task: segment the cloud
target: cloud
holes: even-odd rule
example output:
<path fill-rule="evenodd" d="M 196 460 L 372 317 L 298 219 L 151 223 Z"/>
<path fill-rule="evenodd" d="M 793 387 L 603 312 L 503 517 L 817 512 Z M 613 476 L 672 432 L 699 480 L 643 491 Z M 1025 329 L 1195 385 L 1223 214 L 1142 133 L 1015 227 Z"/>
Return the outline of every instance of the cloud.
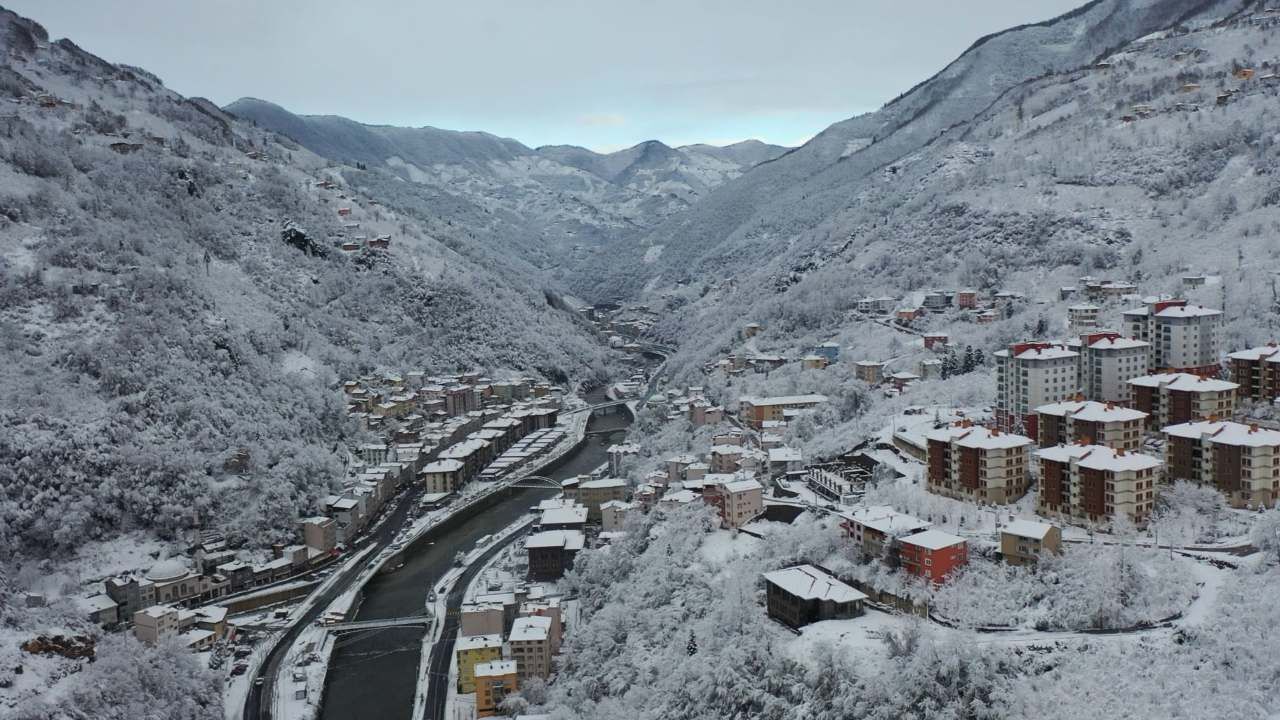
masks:
<path fill-rule="evenodd" d="M 627 121 L 623 115 L 615 113 L 600 113 L 598 114 L 590 114 L 584 115 L 578 118 L 578 124 L 591 127 L 615 127 L 624 125 Z"/>

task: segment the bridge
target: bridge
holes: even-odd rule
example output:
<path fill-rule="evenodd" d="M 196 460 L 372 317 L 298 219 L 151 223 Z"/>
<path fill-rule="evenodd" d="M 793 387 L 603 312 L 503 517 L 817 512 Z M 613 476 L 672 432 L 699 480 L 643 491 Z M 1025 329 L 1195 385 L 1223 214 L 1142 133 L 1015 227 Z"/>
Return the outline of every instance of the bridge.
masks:
<path fill-rule="evenodd" d="M 566 415 L 580 412 L 593 411 L 599 409 L 610 408 L 627 405 L 631 400 L 625 399 L 604 402 L 563 411 L 562 414 Z"/>
<path fill-rule="evenodd" d="M 528 475 L 505 487 L 514 488 L 528 488 L 543 489 L 547 488 L 558 489 L 563 489 L 560 482 L 549 477 L 536 475 Z"/>
<path fill-rule="evenodd" d="M 590 431 L 584 433 L 584 437 L 592 437 L 607 436 L 619 433 L 625 433 L 628 428 L 615 428 L 611 429 L 606 429 Z"/>
<path fill-rule="evenodd" d="M 406 626 L 427 626 L 433 624 L 433 617 L 429 615 L 420 615 L 395 618 L 379 619 L 334 623 L 323 626 L 330 632 L 336 633 Z"/>

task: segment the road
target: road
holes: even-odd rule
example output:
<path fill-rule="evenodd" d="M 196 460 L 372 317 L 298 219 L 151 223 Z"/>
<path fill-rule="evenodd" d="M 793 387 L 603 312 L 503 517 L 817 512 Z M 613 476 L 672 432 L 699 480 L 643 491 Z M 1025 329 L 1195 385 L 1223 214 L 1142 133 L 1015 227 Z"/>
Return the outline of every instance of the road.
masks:
<path fill-rule="evenodd" d="M 313 624 L 330 604 L 350 586 L 364 569 L 368 561 L 372 559 L 394 540 L 412 509 L 416 507 L 421 493 L 421 488 L 412 488 L 405 491 L 396 505 L 371 534 L 367 535 L 347 551 L 352 554 L 361 551 L 373 543 L 377 548 L 370 552 L 366 561 L 340 568 L 338 577 L 329 583 L 329 588 L 313 599 L 312 605 L 275 643 L 262 663 L 246 698 L 243 717 L 247 720 L 265 720 L 271 717 L 272 699 L 271 695 L 281 662 L 294 642 L 304 629 Z"/>
<path fill-rule="evenodd" d="M 428 664 L 427 702 L 424 718 L 445 718 L 447 710 L 448 684 L 456 639 L 460 624 L 460 610 L 466 590 L 486 564 L 499 552 L 523 536 L 529 525 L 512 534 L 486 551 L 459 576 L 446 598 L 445 621 L 440 639 L 431 648 Z M 534 522 L 531 516 L 529 523 Z"/>

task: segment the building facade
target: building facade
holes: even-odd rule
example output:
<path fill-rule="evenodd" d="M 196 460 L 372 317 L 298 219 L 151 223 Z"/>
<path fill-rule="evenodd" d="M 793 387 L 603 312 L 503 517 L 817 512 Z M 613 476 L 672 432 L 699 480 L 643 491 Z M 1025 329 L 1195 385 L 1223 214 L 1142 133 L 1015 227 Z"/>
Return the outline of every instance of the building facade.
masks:
<path fill-rule="evenodd" d="M 1129 396 L 1128 380 L 1148 374 L 1150 342 L 1122 337 L 1112 331 L 1082 335 L 1079 340 L 1068 344 L 1079 353 L 1077 368 L 1077 385 L 1087 399 L 1103 402 L 1125 403 Z"/>
<path fill-rule="evenodd" d="M 1068 519 L 1092 525 L 1104 525 L 1121 515 L 1128 516 L 1135 524 L 1144 525 L 1149 518 L 1155 501 L 1155 487 L 1161 479 L 1161 460 L 1143 454 L 1096 445 L 1074 444 L 1041 449 L 1036 453 L 1040 469 L 1040 488 L 1037 510 L 1042 516 Z"/>
<path fill-rule="evenodd" d="M 1229 421 L 1197 421 L 1169 426 L 1163 430 L 1166 439 L 1165 456 L 1169 479 L 1184 479 L 1216 488 L 1222 492 L 1232 507 L 1274 507 L 1280 492 L 1280 432 Z"/>
<path fill-rule="evenodd" d="M 996 352 L 997 396 L 995 411 L 997 427 L 1006 432 L 1021 432 L 1033 437 L 1037 435 L 1035 407 L 1064 401 L 1075 396 L 1078 390 L 1078 353 L 1064 346 L 1043 342 L 1025 342 L 1012 345 L 1007 349 Z"/>
<path fill-rule="evenodd" d="M 1238 398 L 1256 401 L 1272 402 L 1280 397 L 1280 346 L 1273 342 L 1264 346 L 1235 352 L 1228 354 L 1228 363 L 1233 381 L 1239 386 Z"/>
<path fill-rule="evenodd" d="M 1235 409 L 1235 402 L 1238 386 L 1232 382 L 1184 373 L 1164 373 L 1136 378 L 1129 381 L 1131 395 L 1129 404 L 1135 409 L 1148 414 L 1148 427 L 1156 428 L 1198 420 L 1231 416 Z"/>
<path fill-rule="evenodd" d="M 1183 299 L 1149 298 L 1143 307 L 1123 312 L 1130 337 L 1150 343 L 1148 367 L 1154 371 L 1217 375 L 1221 359 L 1221 335 L 1222 311 L 1189 304 Z"/>
<path fill-rule="evenodd" d="M 955 571 L 967 563 L 967 543 L 963 538 L 941 531 L 932 529 L 901 538 L 900 560 L 902 569 L 908 573 L 932 583 L 941 584 Z"/>
<path fill-rule="evenodd" d="M 1004 504 L 1014 502 L 1025 494 L 1028 486 L 1028 453 L 1034 442 L 1028 437 L 981 427 L 966 421 L 930 432 L 927 436 L 928 490 L 937 494 L 974 502 Z"/>
<path fill-rule="evenodd" d="M 812 565 L 799 565 L 764 574 L 768 615 L 793 628 L 824 620 L 850 618 L 862 614 L 867 596 L 837 579 L 826 570 Z"/>
<path fill-rule="evenodd" d="M 1140 448 L 1147 421 L 1147 414 L 1141 411 L 1108 403 L 1078 400 L 1042 406 L 1036 409 L 1039 448 L 1084 441 L 1088 444 L 1096 444 L 1128 451 L 1136 451 Z"/>

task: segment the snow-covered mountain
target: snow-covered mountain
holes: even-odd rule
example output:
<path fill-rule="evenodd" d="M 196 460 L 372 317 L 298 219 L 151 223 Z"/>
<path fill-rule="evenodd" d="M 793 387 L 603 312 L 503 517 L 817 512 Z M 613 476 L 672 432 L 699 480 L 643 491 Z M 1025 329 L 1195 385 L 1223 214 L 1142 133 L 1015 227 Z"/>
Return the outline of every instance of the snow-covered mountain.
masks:
<path fill-rule="evenodd" d="M 396 192 L 384 182 L 389 177 L 413 182 L 418 196 L 430 198 L 431 213 L 440 219 L 468 228 L 493 246 L 549 270 L 561 281 L 578 288 L 577 266 L 606 247 L 621 246 L 665 218 L 689 208 L 714 187 L 738 176 L 755 164 L 783 153 L 787 149 L 750 141 L 721 148 L 700 145 L 674 149 L 654 140 L 605 155 L 577 146 L 549 146 L 532 149 L 516 141 L 478 132 L 366 125 L 336 116 L 299 116 L 267 101 L 245 98 L 226 106 L 225 111 L 286 137 L 317 154 L 340 164 L 359 165 L 366 171 L 355 180 L 372 193 Z"/>
<path fill-rule="evenodd" d="M 134 528 L 167 537 L 196 523 L 252 545 L 292 536 L 292 519 L 311 512 L 344 468 L 336 450 L 345 430 L 337 380 L 384 369 L 527 371 L 562 382 L 589 377 L 607 363 L 596 338 L 576 314 L 555 309 L 553 291 L 530 264 L 474 240 L 462 227 L 405 212 L 359 192 L 331 162 L 223 112 L 205 100 L 182 98 L 144 70 L 107 63 L 66 40 L 52 41 L 37 23 L 0 11 L 0 91 L 6 108 L 0 140 L 0 508 L 0 557 L 15 553 L 53 554 Z M 371 250 L 361 239 L 384 235 L 391 247 Z M 490 157 L 512 157 L 495 138 L 488 142 Z M 223 463 L 231 456 L 250 459 L 230 471 Z M 350 253 L 334 245 L 346 241 L 362 246 Z M 456 151 L 442 141 L 441 157 Z"/>

